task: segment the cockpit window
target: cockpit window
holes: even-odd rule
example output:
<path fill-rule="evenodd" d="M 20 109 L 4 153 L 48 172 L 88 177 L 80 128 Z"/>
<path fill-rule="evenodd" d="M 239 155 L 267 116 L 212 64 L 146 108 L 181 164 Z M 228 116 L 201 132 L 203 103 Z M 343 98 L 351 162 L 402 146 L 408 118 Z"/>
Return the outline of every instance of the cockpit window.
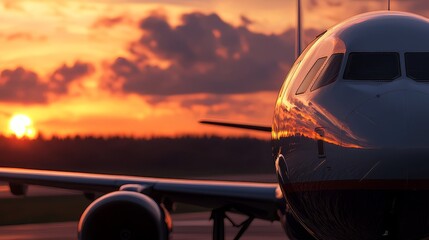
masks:
<path fill-rule="evenodd" d="M 394 52 L 353 52 L 355 53 L 350 53 L 348 59 L 344 75 L 344 79 L 359 80 L 380 80 L 384 81 L 393 80 L 397 78 L 401 75 L 400 65 L 399 54 Z"/>
<path fill-rule="evenodd" d="M 317 60 L 311 68 L 310 70 L 305 77 L 301 84 L 297 90 L 296 95 L 304 93 L 308 88 L 311 83 L 316 76 L 320 69 L 323 65 L 327 58 L 328 57 L 322 57 Z"/>
<path fill-rule="evenodd" d="M 412 53 L 405 53 L 405 59 L 406 71 L 407 77 L 417 81 L 429 81 L 429 53 L 427 52 L 414 52 Z"/>
<path fill-rule="evenodd" d="M 324 68 L 323 68 L 321 73 L 313 85 L 311 89 L 312 91 L 319 88 L 327 85 L 331 83 L 335 82 L 338 77 L 339 72 L 341 67 L 342 60 L 344 55 L 343 53 L 336 53 L 338 54 L 333 54 L 329 59 L 327 63 Z"/>

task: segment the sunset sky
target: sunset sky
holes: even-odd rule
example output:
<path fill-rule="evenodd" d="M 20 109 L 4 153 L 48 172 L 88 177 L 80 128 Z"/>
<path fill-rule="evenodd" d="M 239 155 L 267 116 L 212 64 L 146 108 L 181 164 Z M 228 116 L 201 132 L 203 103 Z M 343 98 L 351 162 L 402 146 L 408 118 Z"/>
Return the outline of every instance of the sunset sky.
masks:
<path fill-rule="evenodd" d="M 59 1 L 5 0 L 0 5 L 0 134 L 9 134 L 8 123 L 14 114 L 24 114 L 32 118 L 35 130 L 46 136 L 58 135 L 62 136 L 79 134 L 104 136 L 113 135 L 142 136 L 197 134 L 243 135 L 249 132 L 199 125 L 197 120 L 208 119 L 270 125 L 277 92 L 294 59 L 295 1 L 289 0 L 276 1 L 248 0 L 225 1 L 205 0 L 129 0 Z M 303 0 L 305 43 L 321 32 L 344 19 L 363 12 L 386 9 L 387 1 L 357 0 Z M 392 10 L 409 11 L 429 17 L 429 3 L 423 1 L 392 1 Z"/>

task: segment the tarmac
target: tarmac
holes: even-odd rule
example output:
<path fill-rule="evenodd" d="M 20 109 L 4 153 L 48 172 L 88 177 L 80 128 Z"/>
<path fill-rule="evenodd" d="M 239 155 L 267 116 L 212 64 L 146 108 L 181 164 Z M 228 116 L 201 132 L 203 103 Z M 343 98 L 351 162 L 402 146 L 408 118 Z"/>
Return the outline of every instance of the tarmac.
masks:
<path fill-rule="evenodd" d="M 62 222 L 60 223 L 32 224 L 8 226 L 4 226 L 0 227 L 0 240 L 77 240 L 77 222 Z M 212 239 L 212 223 L 209 219 L 210 213 L 208 212 L 177 214 L 172 215 L 173 221 L 173 231 L 170 238 L 172 240 L 208 240 Z M 279 222 L 271 222 L 260 220 L 255 220 L 244 234 L 241 239 L 246 240 L 258 240 L 263 239 L 278 240 L 287 238 Z M 226 233 L 226 239 L 233 239 L 239 230 L 225 221 Z M 233 216 L 234 219 L 239 216 Z"/>

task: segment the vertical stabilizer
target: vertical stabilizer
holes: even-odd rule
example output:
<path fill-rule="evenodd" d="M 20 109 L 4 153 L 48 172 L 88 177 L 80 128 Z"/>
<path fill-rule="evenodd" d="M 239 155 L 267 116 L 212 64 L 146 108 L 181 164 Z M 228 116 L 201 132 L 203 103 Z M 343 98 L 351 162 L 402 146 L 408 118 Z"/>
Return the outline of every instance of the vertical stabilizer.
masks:
<path fill-rule="evenodd" d="M 301 42 L 302 44 L 301 35 L 302 37 L 302 32 L 301 27 L 302 29 L 301 9 L 301 0 L 297 0 L 297 19 L 296 38 L 296 45 L 295 54 L 295 58 L 298 58 L 301 53 L 302 49 Z"/>

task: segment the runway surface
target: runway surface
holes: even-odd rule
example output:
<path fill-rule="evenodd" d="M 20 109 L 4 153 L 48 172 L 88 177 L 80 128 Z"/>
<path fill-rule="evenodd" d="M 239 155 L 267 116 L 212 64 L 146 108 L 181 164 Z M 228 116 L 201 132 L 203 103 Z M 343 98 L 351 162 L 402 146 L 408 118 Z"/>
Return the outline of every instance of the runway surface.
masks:
<path fill-rule="evenodd" d="M 76 239 L 77 222 L 66 222 L 64 223 L 35 224 L 8 226 L 0 226 L 0 240 L 72 240 Z M 174 229 L 170 239 L 173 240 L 207 240 L 211 239 L 212 229 L 211 221 L 209 221 L 210 212 L 203 212 L 201 213 L 192 213 L 172 215 L 173 219 Z M 271 222 L 259 220 L 255 220 L 246 232 L 241 239 L 246 240 L 268 239 L 273 240 L 287 239 L 281 227 L 279 222 Z M 237 228 L 233 228 L 229 223 L 225 222 L 226 230 L 226 239 L 233 239 L 238 230 Z M 232 217 L 237 220 L 238 215 Z"/>

